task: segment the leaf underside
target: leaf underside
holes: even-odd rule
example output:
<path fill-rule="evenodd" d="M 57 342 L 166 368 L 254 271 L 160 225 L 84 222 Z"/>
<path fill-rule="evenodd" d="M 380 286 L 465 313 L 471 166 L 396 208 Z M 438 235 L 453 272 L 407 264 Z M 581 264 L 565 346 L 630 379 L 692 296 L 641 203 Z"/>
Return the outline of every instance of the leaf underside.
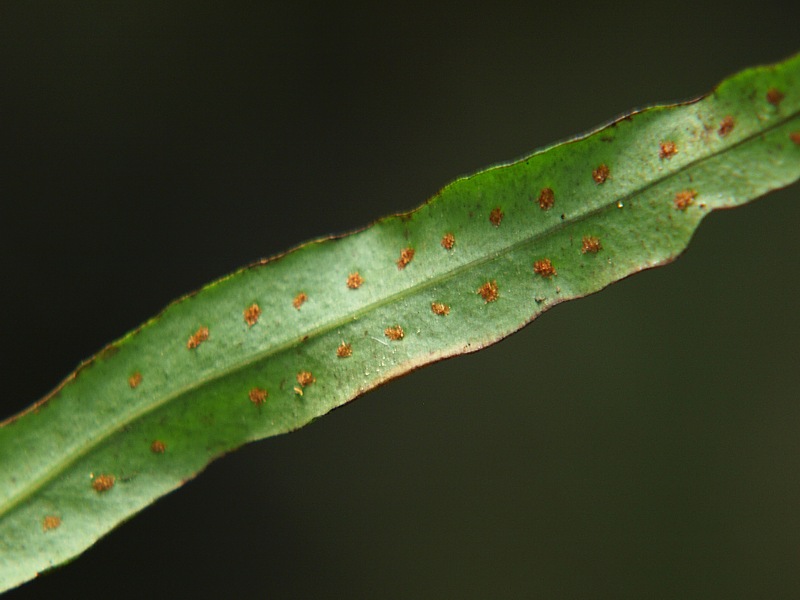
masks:
<path fill-rule="evenodd" d="M 296 429 L 382 383 L 427 363 L 480 349 L 516 331 L 555 304 L 590 294 L 635 272 L 670 262 L 685 248 L 700 221 L 713 210 L 737 206 L 800 179 L 800 58 L 799 54 L 777 65 L 746 70 L 720 84 L 710 95 L 686 104 L 650 108 L 624 117 L 589 134 L 449 184 L 424 205 L 409 213 L 388 217 L 355 234 L 307 243 L 281 256 L 251 265 L 172 304 L 160 314 L 84 363 L 50 395 L 0 426 L 0 590 L 11 588 L 78 555 L 109 530 L 198 473 L 213 459 L 247 442 Z"/>

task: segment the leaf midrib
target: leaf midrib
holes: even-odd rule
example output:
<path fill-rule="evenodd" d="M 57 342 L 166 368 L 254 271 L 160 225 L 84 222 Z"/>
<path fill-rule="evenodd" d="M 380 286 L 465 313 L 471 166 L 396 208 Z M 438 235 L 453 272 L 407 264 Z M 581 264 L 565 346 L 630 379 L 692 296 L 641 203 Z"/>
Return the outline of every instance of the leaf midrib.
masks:
<path fill-rule="evenodd" d="M 108 439 L 137 420 L 159 409 L 177 399 L 215 381 L 243 370 L 254 364 L 292 348 L 301 340 L 305 341 L 324 335 L 377 309 L 415 294 L 510 253 L 526 245 L 535 243 L 564 228 L 583 221 L 647 191 L 693 168 L 699 164 L 714 159 L 778 128 L 800 115 L 800 110 L 796 110 L 763 129 L 759 129 L 736 142 L 688 162 L 673 171 L 658 177 L 638 188 L 567 220 L 557 222 L 553 225 L 480 257 L 447 270 L 436 276 L 414 284 L 400 291 L 371 302 L 352 312 L 311 329 L 305 335 L 285 341 L 260 352 L 255 352 L 251 357 L 213 375 L 204 377 L 166 396 L 160 401 L 145 406 L 121 419 L 105 434 L 97 437 L 82 449 L 58 462 L 43 475 L 37 478 L 17 495 L 8 499 L 0 510 L 0 519 L 4 518 L 17 507 Z M 598 134 L 610 125 L 606 125 L 587 134 L 550 147 L 510 163 L 499 165 L 464 178 L 469 179 L 494 169 L 506 168 L 560 146 L 580 142 Z M 653 110 L 678 107 L 674 105 L 662 105 L 639 111 L 638 115 Z M 694 104 L 708 98 L 705 96 L 679 106 Z M 630 113 L 628 117 L 638 113 Z"/>

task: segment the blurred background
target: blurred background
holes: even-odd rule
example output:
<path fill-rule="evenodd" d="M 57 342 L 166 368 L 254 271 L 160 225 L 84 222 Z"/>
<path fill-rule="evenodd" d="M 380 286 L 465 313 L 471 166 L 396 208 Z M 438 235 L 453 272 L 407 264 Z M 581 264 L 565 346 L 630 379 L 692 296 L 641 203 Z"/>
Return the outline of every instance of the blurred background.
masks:
<path fill-rule="evenodd" d="M 713 214 L 703 223 L 687 253 L 671 266 L 639 274 L 587 299 L 561 305 L 492 349 L 430 366 L 379 389 L 295 433 L 253 444 L 211 465 L 202 475 L 117 529 L 73 563 L 11 592 L 13 598 L 273 597 L 278 598 L 797 598 L 800 594 L 800 405 L 797 233 L 800 219 L 800 188 L 796 185 L 735 211 Z M 252 261 L 326 234 L 359 228 L 382 215 L 412 209 L 454 178 L 590 129 L 631 108 L 696 97 L 743 67 L 776 61 L 800 50 L 797 21 L 784 0 L 658 3 L 428 3 L 188 2 L 10 1 L 0 2 L 0 236 L 5 357 L 0 419 L 43 396 L 84 359 L 161 310 L 171 300 Z M 532 361 L 551 376 L 530 379 Z"/>

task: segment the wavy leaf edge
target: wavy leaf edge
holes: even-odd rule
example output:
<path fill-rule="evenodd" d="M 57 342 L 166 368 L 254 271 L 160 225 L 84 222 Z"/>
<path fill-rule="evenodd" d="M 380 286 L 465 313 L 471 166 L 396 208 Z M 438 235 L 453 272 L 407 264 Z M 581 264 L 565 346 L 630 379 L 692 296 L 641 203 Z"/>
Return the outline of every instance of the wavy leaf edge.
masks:
<path fill-rule="evenodd" d="M 656 123 L 660 116 L 666 115 L 665 120 L 672 118 L 675 110 L 687 107 L 697 107 L 705 101 L 712 102 L 725 92 L 727 88 L 743 83 L 747 83 L 748 78 L 757 79 L 759 75 L 766 80 L 768 73 L 782 73 L 782 78 L 776 78 L 784 82 L 788 81 L 792 83 L 791 91 L 796 95 L 792 98 L 784 95 L 784 91 L 779 91 L 783 97 L 775 104 L 769 97 L 771 87 L 766 90 L 758 90 L 767 94 L 767 103 L 775 106 L 776 112 L 780 112 L 780 106 L 790 106 L 794 108 L 783 109 L 784 113 L 780 115 L 772 114 L 767 118 L 768 125 L 741 138 L 736 138 L 740 117 L 744 120 L 747 115 L 737 115 L 737 119 L 728 131 L 726 121 L 729 117 L 725 116 L 720 119 L 720 115 L 726 111 L 719 112 L 710 107 L 708 111 L 715 114 L 714 128 L 709 131 L 707 123 L 702 127 L 708 138 L 704 147 L 711 146 L 719 149 L 694 160 L 681 165 L 679 169 L 670 170 L 662 177 L 656 178 L 645 186 L 633 187 L 629 193 L 616 192 L 609 195 L 609 199 L 605 199 L 576 216 L 570 215 L 570 219 L 564 219 L 564 212 L 560 221 L 554 221 L 549 227 L 537 233 L 522 233 L 516 242 L 501 241 L 498 245 L 493 246 L 478 253 L 477 258 L 448 267 L 439 275 L 439 279 L 432 280 L 427 277 L 419 276 L 414 284 L 403 283 L 394 294 L 387 292 L 385 296 L 381 297 L 374 301 L 367 302 L 345 311 L 341 317 L 320 324 L 315 328 L 299 329 L 306 332 L 303 337 L 288 337 L 281 342 L 273 342 L 277 345 L 271 349 L 268 347 L 260 351 L 243 366 L 239 364 L 222 368 L 214 364 L 207 368 L 212 369 L 216 368 L 221 369 L 214 378 L 206 378 L 201 375 L 198 381 L 202 384 L 210 385 L 211 381 L 222 380 L 227 377 L 235 378 L 240 371 L 248 366 L 253 367 L 268 356 L 304 347 L 308 342 L 312 342 L 329 334 L 341 330 L 346 330 L 351 320 L 357 322 L 379 312 L 385 306 L 394 303 L 400 304 L 408 298 L 418 295 L 430 288 L 445 287 L 457 274 L 471 271 L 482 264 L 488 264 L 521 251 L 541 238 L 542 244 L 546 246 L 548 242 L 582 221 L 604 213 L 610 209 L 613 213 L 615 206 L 624 213 L 624 209 L 628 203 L 638 204 L 642 207 L 647 203 L 639 198 L 645 196 L 649 188 L 658 186 L 671 178 L 677 178 L 696 167 L 701 169 L 703 165 L 712 163 L 716 158 L 732 156 L 749 142 L 760 139 L 764 142 L 752 152 L 757 152 L 758 148 L 766 147 L 768 141 L 773 144 L 773 134 L 776 140 L 779 132 L 783 137 L 783 145 L 781 151 L 796 152 L 800 142 L 795 139 L 795 135 L 800 136 L 793 128 L 800 130 L 800 124 L 794 125 L 798 120 L 800 113 L 800 88 L 800 53 L 779 64 L 763 67 L 755 67 L 741 72 L 722 82 L 711 92 L 689 101 L 666 105 L 655 105 L 620 116 L 594 129 L 589 132 L 549 146 L 514 160 L 498 164 L 474 174 L 458 178 L 447 185 L 425 203 L 409 211 L 383 217 L 363 228 L 343 234 L 322 237 L 306 242 L 278 255 L 255 262 L 242 268 L 172 302 L 168 305 L 157 315 L 119 339 L 109 344 L 93 357 L 81 363 L 76 370 L 65 379 L 51 392 L 28 408 L 17 414 L 9 417 L 0 423 L 0 448 L 9 448 L 15 443 L 13 434 L 7 433 L 15 429 L 13 425 L 25 421 L 25 418 L 34 419 L 37 415 L 45 413 L 51 402 L 57 398 L 84 374 L 91 371 L 90 367 L 108 364 L 109 360 L 118 355 L 129 343 L 156 326 L 169 316 L 181 311 L 182 307 L 187 306 L 190 300 L 214 294 L 228 282 L 237 282 L 246 277 L 249 273 L 262 272 L 262 267 L 280 265 L 289 261 L 301 261 L 305 258 L 304 253 L 312 254 L 320 249 L 325 249 L 331 247 L 337 242 L 346 242 L 355 238 L 360 234 L 374 234 L 378 240 L 383 234 L 381 228 L 391 229 L 398 227 L 406 232 L 406 240 L 409 236 L 407 224 L 422 220 L 427 213 L 439 209 L 439 205 L 449 202 L 449 207 L 458 204 L 459 195 L 468 196 L 474 192 L 477 196 L 485 179 L 485 189 L 492 190 L 492 177 L 499 179 L 507 186 L 510 180 L 513 188 L 517 182 L 507 175 L 513 168 L 522 168 L 531 161 L 545 155 L 558 153 L 565 153 L 580 154 L 580 149 L 573 150 L 580 144 L 592 141 L 602 145 L 599 139 L 613 130 L 633 127 L 634 131 L 628 133 L 634 140 L 647 137 L 647 133 L 640 133 L 637 128 L 640 120 L 652 118 Z M 677 196 L 674 202 L 675 206 L 670 206 L 670 210 L 677 214 L 684 215 L 691 214 L 687 229 L 675 234 L 675 241 L 671 238 L 666 241 L 666 254 L 660 248 L 658 252 L 642 255 L 636 255 L 634 262 L 639 263 L 634 269 L 629 265 L 622 265 L 624 273 L 619 276 L 613 276 L 609 279 L 601 281 L 599 286 L 595 280 L 580 293 L 553 293 L 552 289 L 548 288 L 548 295 L 540 301 L 538 296 L 533 296 L 533 310 L 527 309 L 527 317 L 521 318 L 517 315 L 510 319 L 506 319 L 503 325 L 494 329 L 491 334 L 475 337 L 470 337 L 459 343 L 443 347 L 437 350 L 431 345 L 425 348 L 425 352 L 420 353 L 415 357 L 408 354 L 392 363 L 391 359 L 386 359 L 390 364 L 384 369 L 380 377 L 373 377 L 367 380 L 363 384 L 355 385 L 355 378 L 351 377 L 353 384 L 348 393 L 332 400 L 315 403 L 308 412 L 297 411 L 301 409 L 292 408 L 292 416 L 294 420 L 279 424 L 280 431 L 270 431 L 265 433 L 263 429 L 248 430 L 244 436 L 241 431 L 232 438 L 219 441 L 216 446 L 202 454 L 199 461 L 195 460 L 196 464 L 187 471 L 187 467 L 183 466 L 183 473 L 181 477 L 174 479 L 166 486 L 162 485 L 158 491 L 137 500 L 138 504 L 132 508 L 128 506 L 124 507 L 121 512 L 89 533 L 77 546 L 73 544 L 65 553 L 62 549 L 59 556 L 51 557 L 42 557 L 47 554 L 41 549 L 47 545 L 38 544 L 34 550 L 25 553 L 24 565 L 19 564 L 14 558 L 8 558 L 14 550 L 13 541 L 13 536 L 4 538 L 12 540 L 4 550 L 0 555 L 0 573 L 0 581 L 5 587 L 0 586 L 0 589 L 7 589 L 34 577 L 41 570 L 66 562 L 89 546 L 95 540 L 142 508 L 169 491 L 178 487 L 184 482 L 198 474 L 206 465 L 216 458 L 236 448 L 244 443 L 279 433 L 291 431 L 300 427 L 323 414 L 356 398 L 367 391 L 392 379 L 405 374 L 412 370 L 433 362 L 454 356 L 479 350 L 500 340 L 534 320 L 541 313 L 564 301 L 582 297 L 600 290 L 612 283 L 639 271 L 662 265 L 673 261 L 685 249 L 689 239 L 703 217 L 715 209 L 726 208 L 742 204 L 771 190 L 788 185 L 797 180 L 800 175 L 799 161 L 795 158 L 793 163 L 792 159 L 778 166 L 772 165 L 775 170 L 780 172 L 780 177 L 776 174 L 764 190 L 759 188 L 752 190 L 742 183 L 747 190 L 742 199 L 716 200 L 709 198 L 707 204 L 701 205 L 700 201 L 694 202 L 697 195 L 687 199 L 687 206 L 683 208 L 678 207 Z M 104 441 L 118 434 L 124 435 L 131 424 L 144 419 L 160 410 L 173 398 L 177 402 L 180 397 L 191 396 L 193 387 L 181 387 L 178 391 L 168 395 L 159 403 L 155 402 L 148 404 L 142 403 L 140 410 L 131 412 L 119 421 L 119 424 L 109 428 L 107 434 L 99 440 L 93 438 L 94 442 L 64 462 L 62 469 L 51 469 L 40 472 L 38 476 L 34 473 L 31 478 L 32 483 L 20 493 L 13 495 L 0 496 L 0 532 L 3 528 L 2 521 L 25 508 L 26 501 L 37 496 L 47 496 L 43 492 L 50 484 L 57 481 L 60 475 L 65 474 L 69 475 L 70 470 L 80 470 L 79 464 L 92 455 L 94 451 L 102 452 L 106 445 Z M 39 540 L 56 537 L 59 532 L 55 530 L 55 536 L 48 533 L 61 527 L 62 517 L 46 514 L 41 509 L 37 521 L 37 532 Z M 298 386 L 289 392 L 292 400 L 303 402 L 305 398 L 311 395 L 303 393 L 317 388 L 316 378 L 308 371 L 300 371 L 298 375 Z M 490 310 L 497 298 L 491 298 L 482 294 L 480 288 L 476 290 L 473 283 L 471 288 L 465 288 L 458 293 L 466 294 L 465 290 L 470 289 L 473 295 L 477 294 L 481 298 L 475 298 L 478 302 L 475 309 L 466 315 L 481 315 Z M 102 475 L 98 472 L 97 477 L 92 470 L 91 485 L 85 485 L 85 490 L 92 500 L 101 501 L 113 487 L 114 481 L 107 490 L 98 489 L 97 483 Z M 671 163 L 675 157 L 680 155 L 680 149 L 676 150 L 664 145 L 673 143 L 662 139 L 660 153 L 660 164 Z M 601 166 L 607 168 L 604 162 L 597 165 L 592 173 L 594 189 L 605 191 L 604 187 L 607 180 L 614 177 L 614 172 L 610 175 L 596 172 Z M 551 263 L 552 273 L 548 274 L 546 265 L 541 266 L 541 272 L 537 272 L 537 266 L 534 262 L 534 276 L 539 275 L 546 285 L 550 285 L 557 275 L 556 270 Z M 397 272 L 403 272 L 407 266 L 415 267 L 412 261 L 419 262 L 419 256 L 414 257 L 413 246 L 403 247 L 403 250 L 412 249 L 411 258 L 401 268 L 400 264 L 404 259 L 402 251 L 397 264 Z M 493 216 L 494 212 L 490 213 L 488 221 L 495 231 L 505 227 L 502 223 L 504 213 L 499 205 L 495 210 L 499 211 L 496 224 Z M 11 464 L 11 468 L 0 468 L 0 483 L 10 482 L 13 478 L 16 485 L 16 477 L 12 474 L 16 472 Z M 382 345 L 389 347 L 395 342 L 403 340 L 405 333 L 400 328 L 399 339 L 395 340 L 388 332 L 390 328 L 387 324 L 385 340 L 377 339 Z M 204 339 L 196 342 L 196 346 L 186 348 L 189 353 L 196 350 L 195 355 L 200 355 L 200 345 L 207 341 Z M 534 213 L 537 217 L 549 212 L 551 208 L 545 208 L 540 199 L 539 202 L 541 213 L 536 213 L 537 207 L 533 207 Z M 308 373 L 310 378 L 307 385 L 300 382 L 300 373 Z M 392 238 L 393 247 L 398 249 L 397 236 L 387 236 Z M 445 248 L 444 237 L 440 245 L 445 252 L 451 252 L 452 248 Z M 56 521 L 50 521 L 52 527 L 48 527 L 48 518 L 58 518 L 58 525 L 53 525 Z M 331 356 L 327 359 L 334 363 L 340 358 L 350 358 L 338 356 L 338 357 Z M 436 314 L 436 310 L 431 304 L 435 317 L 441 317 L 440 321 L 449 317 Z M 534 197 L 525 198 L 526 203 L 535 202 Z M 435 221 L 434 215 L 428 215 L 428 223 Z M 615 133 L 611 142 L 616 141 L 616 138 L 625 136 Z M 10 525 L 12 531 L 18 530 L 19 524 Z M 427 251 L 435 250 L 435 244 L 429 244 Z M 587 204 L 584 198 L 582 207 L 577 204 L 573 205 L 585 209 Z M 495 296 L 506 294 L 502 288 L 500 292 L 495 291 Z M 135 385 L 129 381 L 129 386 L 133 391 L 139 384 Z M 477 221 L 473 221 L 471 227 L 478 229 Z M 250 400 L 253 404 L 259 404 L 251 395 Z M 597 251 L 588 250 L 589 254 L 597 254 Z M 159 453 L 151 445 L 152 453 Z M 672 220 L 673 215 L 670 211 L 668 220 Z M 486 285 L 491 284 L 491 279 L 486 279 Z M 764 116 L 758 113 L 756 121 Z M 362 285 L 360 284 L 350 291 L 355 291 Z M 39 555 L 39 561 L 30 557 Z M 699 129 L 697 135 L 702 136 L 703 132 Z M 487 208 L 479 202 L 476 206 Z M 312 356 L 310 350 L 304 357 Z M 295 311 L 300 312 L 300 307 L 294 307 Z M 694 213 L 688 213 L 687 208 L 691 209 Z M 716 108 L 726 108 L 723 101 L 722 106 Z M 705 197 L 705 192 L 701 192 L 701 197 Z M 186 344 L 191 344 L 192 336 Z M 251 326 L 244 331 L 250 332 Z M 536 175 L 542 175 L 534 169 Z M 322 257 L 328 260 L 334 257 Z M 564 169 L 569 173 L 570 167 Z M 512 210 L 510 204 L 507 212 Z M 773 159 L 779 162 L 784 159 Z M 543 194 L 545 189 L 551 188 L 541 188 Z M 541 258 L 549 263 L 549 259 Z M 52 499 L 44 499 L 52 503 Z M 37 562 L 35 566 L 31 566 L 33 562 Z M 567 202 L 568 207 L 574 206 Z M 449 314 L 450 308 L 448 304 L 447 309 Z M 659 211 L 664 209 L 659 205 Z M 481 232 L 480 235 L 490 235 Z M 333 249 L 328 253 L 333 255 Z M 635 226 L 631 231 L 636 232 Z M 603 154 L 599 150 L 598 156 Z M 141 380 L 141 373 L 137 372 Z M 49 535 L 42 535 L 43 531 Z M 627 213 L 634 212 L 628 209 Z M 206 338 L 209 334 L 206 329 Z M 58 439 L 67 439 L 62 436 Z M 585 236 L 583 242 L 586 246 Z M 646 131 L 647 127 L 641 126 Z M 587 254 L 585 249 L 582 254 Z M 643 256 L 646 260 L 642 263 Z M 339 370 L 332 373 L 338 374 Z M 282 386 L 280 391 L 285 391 Z M 765 106 L 765 110 L 771 110 Z M 630 146 L 636 146 L 632 142 Z M 538 185 L 535 191 L 539 191 Z M 445 198 L 448 194 L 451 198 Z M 259 317 L 256 317 L 256 325 Z M 232 443 L 230 439 L 236 439 Z M 486 229 L 491 233 L 493 230 Z M 290 264 L 289 269 L 294 267 Z M 97 459 L 98 463 L 103 461 Z M 592 154 L 593 159 L 596 154 Z M 779 157 L 784 155 L 779 153 Z M 517 206 L 513 206 L 516 211 Z M 440 243 L 437 238 L 436 243 Z M 382 248 L 376 244 L 377 248 Z M 346 344 L 343 339 L 342 344 Z M 352 350 L 348 346 L 348 351 Z M 26 522 L 30 523 L 30 518 Z M 303 286 L 294 286 L 298 288 Z M 557 201 L 561 201 L 560 197 Z"/>

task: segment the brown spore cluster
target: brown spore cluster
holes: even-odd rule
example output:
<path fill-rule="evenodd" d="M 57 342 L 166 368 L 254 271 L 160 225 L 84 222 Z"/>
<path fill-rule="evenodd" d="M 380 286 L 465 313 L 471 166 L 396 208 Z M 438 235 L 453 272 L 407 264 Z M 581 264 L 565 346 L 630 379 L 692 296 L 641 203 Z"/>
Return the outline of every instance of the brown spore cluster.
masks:
<path fill-rule="evenodd" d="M 776 88 L 772 87 L 767 90 L 766 98 L 769 103 L 776 107 L 778 107 L 785 97 L 784 93 Z"/>
<path fill-rule="evenodd" d="M 249 391 L 248 395 L 250 402 L 256 405 L 260 405 L 264 403 L 268 396 L 267 390 L 259 387 L 255 387 L 250 390 Z"/>
<path fill-rule="evenodd" d="M 674 197 L 673 200 L 674 205 L 677 210 L 684 211 L 690 206 L 694 203 L 694 200 L 698 193 L 694 190 L 682 190 L 684 191 L 677 192 Z"/>
<path fill-rule="evenodd" d="M 535 274 L 539 275 L 544 278 L 549 278 L 557 274 L 556 270 L 553 265 L 550 259 L 544 258 L 534 262 L 533 269 Z"/>
<path fill-rule="evenodd" d="M 497 300 L 499 296 L 499 290 L 496 281 L 492 280 L 493 281 L 488 281 L 478 288 L 477 292 L 483 299 L 485 303 L 493 302 Z"/>
<path fill-rule="evenodd" d="M 434 314 L 441 316 L 447 316 L 450 311 L 450 306 L 443 303 L 437 302 L 433 302 L 431 305 L 431 309 Z"/>
<path fill-rule="evenodd" d="M 60 517 L 53 515 L 48 515 L 43 518 L 42 525 L 42 531 L 47 532 L 56 529 L 61 525 L 62 521 Z"/>
<path fill-rule="evenodd" d="M 790 133 L 790 140 L 796 145 L 800 146 L 800 131 L 795 131 Z"/>
<path fill-rule="evenodd" d="M 538 200 L 538 204 L 541 210 L 548 210 L 554 207 L 555 201 L 554 192 L 551 188 L 547 187 L 542 189 L 539 195 Z"/>
<path fill-rule="evenodd" d="M 495 207 L 497 208 L 492 209 L 489 216 L 489 220 L 493 226 L 498 227 L 501 223 L 504 217 L 503 211 L 499 207 Z"/>
<path fill-rule="evenodd" d="M 582 245 L 581 252 L 584 254 L 588 253 L 595 254 L 599 252 L 602 248 L 601 242 L 599 238 L 595 236 L 583 236 L 582 241 Z"/>
<path fill-rule="evenodd" d="M 672 141 L 665 141 L 660 143 L 659 153 L 659 157 L 663 160 L 664 159 L 669 159 L 677 153 L 678 151 L 676 144 Z"/>
<path fill-rule="evenodd" d="M 676 209 L 681 211 L 685 211 L 688 207 L 692 205 L 697 194 L 696 190 L 682 190 L 684 191 L 677 192 L 674 197 L 673 202 Z"/>
<path fill-rule="evenodd" d="M 100 474 L 92 479 L 92 487 L 96 492 L 101 493 L 107 492 L 108 490 L 112 489 L 115 484 L 116 479 L 114 475 L 108 474 Z"/>
<path fill-rule="evenodd" d="M 394 325 L 396 326 L 387 327 L 384 331 L 384 335 L 389 339 L 393 341 L 398 341 L 404 339 L 404 331 L 400 325 Z"/>
<path fill-rule="evenodd" d="M 352 345 L 343 341 L 337 348 L 336 352 L 337 358 L 347 358 L 352 356 Z"/>
<path fill-rule="evenodd" d="M 262 312 L 258 304 L 254 303 L 243 311 L 243 317 L 246 324 L 251 327 L 257 323 L 260 316 L 261 316 Z"/>
<path fill-rule="evenodd" d="M 401 270 L 405 268 L 413 259 L 415 254 L 415 250 L 409 247 L 401 250 L 400 257 L 397 263 L 397 267 Z"/>
<path fill-rule="evenodd" d="M 447 250 L 452 250 L 455 244 L 455 237 L 453 233 L 447 232 L 442 238 L 440 243 L 443 248 Z"/>
<path fill-rule="evenodd" d="M 203 326 L 198 329 L 194 334 L 192 334 L 187 342 L 186 347 L 191 350 L 191 349 L 195 349 L 200 346 L 200 344 L 208 340 L 209 338 L 209 331 L 208 327 Z"/>
<path fill-rule="evenodd" d="M 735 122 L 732 116 L 728 115 L 722 120 L 718 129 L 718 135 L 722 137 L 726 136 L 733 130 L 735 126 Z"/>
<path fill-rule="evenodd" d="M 610 169 L 606 164 L 602 164 L 593 170 L 592 174 L 592 178 L 596 184 L 603 184 L 607 180 L 610 175 Z"/>
<path fill-rule="evenodd" d="M 151 443 L 150 448 L 151 452 L 155 454 L 161 454 L 165 453 L 166 449 L 166 444 L 161 440 L 155 440 Z"/>
<path fill-rule="evenodd" d="M 300 292 L 293 298 L 292 304 L 295 309 L 300 309 L 301 306 L 307 301 L 308 297 L 305 292 Z"/>
<path fill-rule="evenodd" d="M 362 276 L 358 272 L 354 272 L 349 274 L 346 283 L 347 287 L 351 289 L 357 289 L 363 284 L 364 280 Z"/>
<path fill-rule="evenodd" d="M 128 379 L 128 384 L 131 389 L 135 389 L 142 383 L 143 377 L 140 372 L 136 371 Z"/>
<path fill-rule="evenodd" d="M 313 375 L 310 371 L 302 371 L 297 374 L 296 378 L 297 382 L 301 387 L 305 387 L 315 382 L 316 380 Z"/>

